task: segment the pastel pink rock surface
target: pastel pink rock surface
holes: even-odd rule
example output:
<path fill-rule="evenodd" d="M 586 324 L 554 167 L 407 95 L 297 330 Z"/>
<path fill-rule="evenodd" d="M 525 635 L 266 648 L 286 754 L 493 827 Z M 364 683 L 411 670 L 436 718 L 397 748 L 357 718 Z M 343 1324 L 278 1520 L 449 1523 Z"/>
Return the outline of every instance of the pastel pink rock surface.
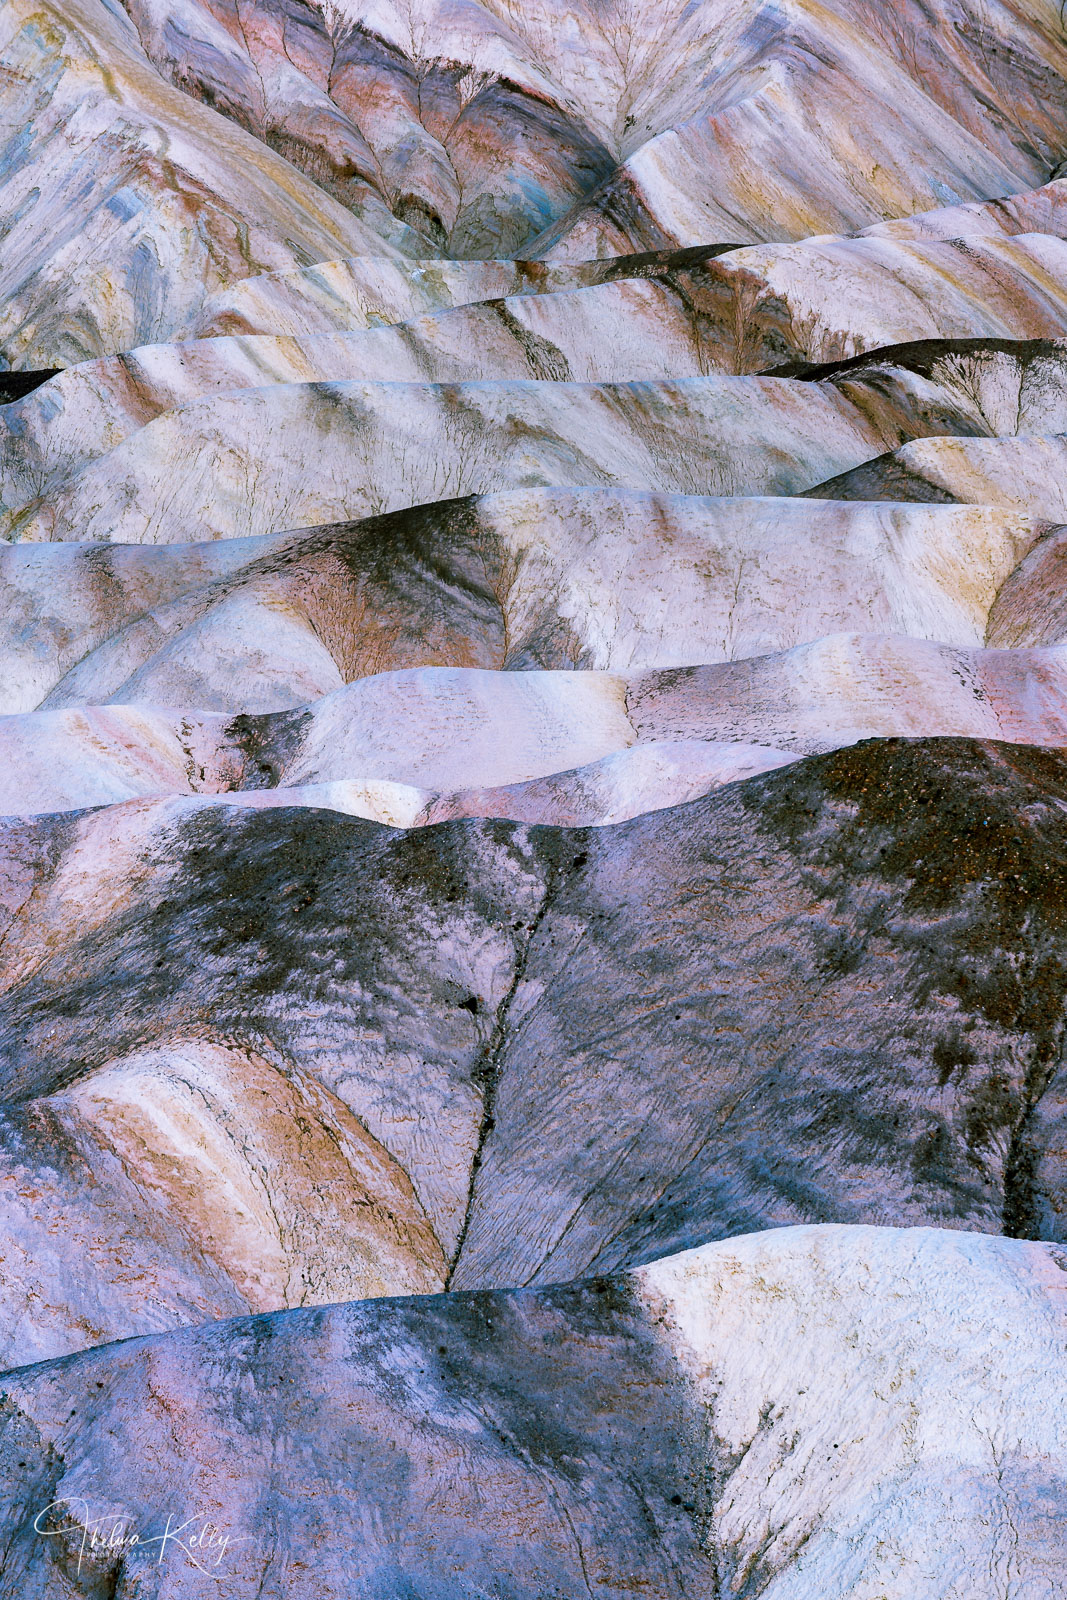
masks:
<path fill-rule="evenodd" d="M 1050 0 L 10 0 L 0 13 L 0 1289 L 0 1600 L 1051 1600 L 1066 1590 L 1067 1109 L 1067 33 Z"/>

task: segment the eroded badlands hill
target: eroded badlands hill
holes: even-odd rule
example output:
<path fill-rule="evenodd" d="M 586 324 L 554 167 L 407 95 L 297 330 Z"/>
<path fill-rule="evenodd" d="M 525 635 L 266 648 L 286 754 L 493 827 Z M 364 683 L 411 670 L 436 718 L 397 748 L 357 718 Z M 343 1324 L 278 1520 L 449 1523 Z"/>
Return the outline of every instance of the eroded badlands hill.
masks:
<path fill-rule="evenodd" d="M 0 1581 L 25 1598 L 145 1590 L 168 1599 L 284 1594 L 294 1600 L 346 1600 L 353 1594 L 473 1594 L 493 1592 L 518 1600 L 587 1594 L 681 1597 L 749 1592 L 777 1600 L 824 1594 L 922 1593 L 965 1600 L 977 1593 L 1056 1594 L 1067 1579 L 1058 1500 L 1067 1443 L 1062 1406 L 1064 1259 L 1050 1246 L 936 1231 L 830 1227 L 789 1229 L 706 1247 L 629 1273 L 538 1292 L 458 1294 L 247 1318 L 92 1351 L 11 1375 L 1 1424 L 8 1524 Z M 86 1498 L 106 1526 L 140 1530 L 145 1542 L 129 1551 L 82 1550 L 74 1508 Z M 55 1505 L 34 1530 L 33 1507 Z M 909 1419 L 900 1429 L 886 1394 Z"/>
<path fill-rule="evenodd" d="M 1067 44 L 1059 0 L 698 0 L 523 0 L 9 0 L 0 18 L 0 973 L 0 1598 L 490 1600 L 680 1595 L 756 1600 L 1047 1600 L 1064 1586 L 1063 1312 L 1067 1181 Z M 155 1540 L 86 1545 L 85 1520 Z M 166 1541 L 167 1516 L 219 1537 L 187 1547 Z"/>
<path fill-rule="evenodd" d="M 461 820 L 406 832 L 287 805 L 262 811 L 185 801 L 139 803 L 9 825 L 4 845 L 3 1084 L 10 1298 L 3 1338 L 11 1362 L 227 1311 L 424 1289 L 547 1282 L 630 1264 L 705 1239 L 796 1221 L 919 1222 L 1063 1239 L 1067 1206 L 1064 1044 L 1067 768 L 1062 757 L 1030 748 L 952 741 L 874 741 L 724 788 L 715 796 L 614 826 L 580 830 Z"/>

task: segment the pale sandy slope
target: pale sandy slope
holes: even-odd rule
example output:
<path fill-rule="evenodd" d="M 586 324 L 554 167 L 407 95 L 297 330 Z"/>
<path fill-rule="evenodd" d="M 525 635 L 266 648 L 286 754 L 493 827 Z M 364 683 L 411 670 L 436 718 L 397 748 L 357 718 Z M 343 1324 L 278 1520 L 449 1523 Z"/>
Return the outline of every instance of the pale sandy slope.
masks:
<path fill-rule="evenodd" d="M 0 213 L 7 238 L 0 262 L 0 345 L 6 363 L 15 367 L 67 364 L 173 334 L 196 314 L 206 295 L 237 278 L 360 250 L 390 256 L 396 248 L 255 139 L 163 83 L 144 55 L 128 19 L 99 0 L 73 0 L 60 6 L 12 0 L 0 20 L 0 55 L 7 83 L 0 123 L 5 158 L 0 186 Z"/>
<path fill-rule="evenodd" d="M 894 427 L 890 437 L 836 389 L 777 379 L 711 377 L 635 385 L 588 385 L 546 382 L 438 385 L 394 383 L 280 384 L 191 402 L 150 422 L 76 476 L 66 487 L 16 518 L 21 540 L 80 539 L 154 543 L 246 536 L 358 517 L 459 495 L 522 487 L 598 485 L 702 494 L 795 494 L 877 455 L 901 437 Z"/>
<path fill-rule="evenodd" d="M 1067 425 L 1063 395 L 1064 346 L 1054 338 L 1067 326 L 1067 243 L 1039 237 L 1038 247 L 1039 282 L 1027 281 L 1017 245 L 1011 259 L 982 260 L 997 292 L 992 308 L 972 284 L 951 303 L 953 268 L 975 265 L 977 250 L 938 245 L 906 246 L 915 253 L 949 258 L 920 261 L 938 293 L 923 298 L 896 245 L 874 274 L 856 270 L 864 261 L 799 262 L 806 296 L 790 295 L 775 275 L 743 261 L 749 253 L 652 278 L 637 276 L 582 288 L 485 301 L 386 327 L 306 336 L 234 335 L 147 346 L 64 370 L 9 408 L 0 425 L 0 493 L 8 512 L 54 498 L 74 475 L 162 414 L 211 396 L 284 384 L 357 380 L 447 384 L 530 380 L 591 383 L 662 381 L 820 363 L 874 351 L 874 368 L 852 369 L 856 383 L 878 369 L 886 386 L 893 359 L 879 349 L 930 341 L 926 357 L 901 355 L 900 384 L 910 363 L 927 382 L 924 403 L 934 413 L 938 387 L 945 389 L 939 431 L 1056 431 Z M 980 400 L 1002 390 L 1002 403 L 987 415 Z M 872 302 L 880 307 L 880 323 L 868 311 Z"/>
<path fill-rule="evenodd" d="M 235 717 L 121 704 L 0 717 L 0 816 L 51 812 L 166 794 L 242 795 L 243 803 L 324 805 L 404 826 L 465 814 L 593 824 L 605 821 L 597 771 L 612 757 L 613 820 L 691 798 L 744 773 L 754 744 L 768 751 L 753 769 L 876 737 L 948 735 L 1067 747 L 1067 646 L 1037 650 L 974 650 L 869 635 L 837 634 L 774 656 L 621 677 L 591 671 L 499 673 L 473 669 L 425 668 L 363 678 L 294 712 Z M 648 792 L 646 759 L 631 746 L 684 743 Z M 703 759 L 696 741 L 713 742 Z"/>
<path fill-rule="evenodd" d="M 980 199 L 1037 184 L 1064 154 L 1056 93 L 1066 63 L 1062 37 L 1046 6 L 1013 6 L 1010 17 L 970 4 L 929 14 L 906 0 L 876 10 L 860 0 L 834 6 L 703 3 L 577 5 L 562 16 L 551 3 L 305 6 L 298 22 L 280 6 L 261 4 L 242 24 L 223 8 L 186 0 L 178 14 L 154 0 L 137 0 L 130 8 L 148 53 L 164 73 L 225 110 L 354 205 L 371 188 L 445 256 L 515 255 L 543 229 L 539 249 L 560 237 L 595 256 L 670 242 L 739 242 L 847 230 L 949 200 Z M 1008 26 L 1014 49 L 996 49 Z"/>
<path fill-rule="evenodd" d="M 77 1506 L 140 1531 L 146 1542 L 122 1559 L 101 1551 L 85 1577 L 149 1583 L 160 1599 L 264 1595 L 281 1583 L 291 1600 L 346 1600 L 354 1591 L 439 1593 L 443 1565 L 451 1595 L 484 1593 L 485 1573 L 506 1570 L 508 1596 L 633 1593 L 633 1573 L 661 1600 L 751 1589 L 773 1600 L 832 1594 L 845 1600 L 972 1600 L 975 1593 L 1050 1597 L 1067 1583 L 1061 1528 L 1064 1455 L 1064 1262 L 1050 1246 L 914 1230 L 799 1228 L 744 1238 L 667 1258 L 635 1273 L 535 1294 L 412 1299 L 229 1322 L 95 1352 L 8 1375 L 9 1519 L 2 1580 L 29 1600 L 51 1595 L 79 1550 Z M 32 1528 L 35 1505 L 59 1499 L 43 1539 Z M 184 1539 L 160 1545 L 169 1513 Z M 447 1512 L 439 1504 L 442 1472 L 450 1482 Z M 211 1518 L 215 1541 L 192 1542 Z"/>
<path fill-rule="evenodd" d="M 1036 344 L 1018 356 L 995 350 L 930 359 L 849 364 L 827 382 L 720 376 L 627 384 L 579 384 L 565 381 L 485 382 L 445 385 L 392 382 L 279 383 L 198 398 L 157 415 L 51 492 L 12 511 L 7 527 L 26 541 L 73 538 L 152 543 L 250 535 L 338 520 L 464 494 L 524 486 L 606 485 L 701 494 L 797 494 L 866 463 L 901 441 L 939 435 L 1058 430 L 1066 418 L 1062 346 Z"/>
<path fill-rule="evenodd" d="M 739 25 L 734 83 L 718 103 L 712 99 L 666 128 L 637 132 L 615 174 L 588 200 L 541 235 L 536 253 L 563 260 L 721 238 L 743 243 L 855 230 L 883 218 L 927 210 L 931 201 L 965 201 L 1006 194 L 1042 181 L 1061 158 L 1062 131 L 1049 98 L 1064 73 L 1067 50 L 1054 8 L 1043 6 L 937 7 L 919 14 L 904 0 L 876 8 L 860 0 L 844 0 L 832 6 L 752 7 Z M 1012 35 L 1012 51 L 999 46 L 1005 30 Z M 689 12 L 693 24 L 712 7 Z"/>
<path fill-rule="evenodd" d="M 245 16 L 188 0 L 179 11 L 139 0 L 128 18 L 98 0 L 36 10 L 19 0 L 4 11 L 9 163 L 0 208 L 20 242 L 5 266 L 3 336 L 7 361 L 24 367 L 70 362 L 192 329 L 206 296 L 248 276 L 360 254 L 479 257 L 545 253 L 570 261 L 651 248 L 801 239 L 812 233 L 846 233 L 946 204 L 981 202 L 1043 184 L 1066 154 L 1059 115 L 1067 52 L 1051 5 L 968 2 L 935 22 L 912 0 L 874 9 L 864 0 L 827 7 L 723 4 L 594 7 L 560 25 L 554 6 L 411 5 L 304 9 L 299 22 L 267 2 Z"/>
<path fill-rule="evenodd" d="M 638 278 L 576 290 L 467 307 L 399 327 L 297 340 L 270 336 L 228 337 L 149 347 L 63 372 L 8 408 L 0 428 L 0 528 L 22 540 L 85 538 L 157 543 L 189 538 L 245 536 L 511 486 L 605 484 L 689 492 L 798 493 L 859 467 L 904 441 L 943 436 L 1059 435 L 1067 426 L 1067 366 L 1062 339 L 918 340 L 825 366 L 801 365 L 795 377 L 704 376 L 715 368 L 714 329 L 695 290 Z M 310 453 L 318 471 L 303 470 Z M 1050 326 L 1063 328 L 1067 309 Z"/>
<path fill-rule="evenodd" d="M 697 266 L 685 253 L 671 251 L 582 262 L 416 261 L 354 257 L 245 278 L 208 298 L 192 331 L 202 337 L 235 334 L 304 336 L 397 323 L 475 301 L 573 288 L 616 275 L 666 276 Z M 945 289 L 959 302 L 968 282 L 944 283 L 940 275 L 922 273 L 922 261 L 947 261 L 945 256 L 879 252 L 838 239 L 749 248 L 700 246 L 702 259 L 727 252 L 721 264 L 726 279 L 749 262 L 750 274 L 739 276 L 739 287 L 751 294 L 755 271 L 773 272 L 778 264 L 829 262 L 837 288 L 852 268 L 877 276 L 879 304 L 857 298 L 857 316 L 847 332 L 862 339 L 872 314 L 886 327 L 886 297 L 893 294 L 895 314 L 911 321 L 943 306 Z M 1000 240 L 1026 235 L 1062 239 L 1067 184 L 1060 180 L 1003 199 L 937 207 L 931 211 L 871 225 L 858 233 L 857 240 L 917 241 Z M 912 285 L 919 288 L 921 302 L 893 289 L 888 267 L 905 260 L 914 263 Z M 968 273 L 967 257 L 955 252 L 956 280 Z M 990 287 L 977 257 L 977 284 L 989 292 Z M 1024 308 L 1008 305 L 1003 307 L 1014 320 Z M 805 279 L 794 268 L 793 286 L 802 287 Z"/>
<path fill-rule="evenodd" d="M 1062 433 L 1011 438 L 930 438 L 907 443 L 897 451 L 814 488 L 811 492 L 817 498 L 839 497 L 843 499 L 972 503 L 1026 511 L 1055 525 L 1067 521 L 1067 435 Z"/>
<path fill-rule="evenodd" d="M 999 593 L 1020 564 L 1057 545 L 1047 525 L 1015 512 L 987 507 L 744 497 L 722 499 L 600 489 L 522 489 L 288 535 L 160 546 L 19 544 L 0 549 L 0 642 L 6 666 L 0 710 L 7 713 L 113 702 L 237 712 L 290 709 L 370 673 L 413 667 L 576 668 L 622 672 L 732 660 L 785 649 L 843 630 L 908 636 L 960 646 L 982 645 Z M 1061 635 L 1047 629 L 1028 643 L 1056 644 Z"/>
<path fill-rule="evenodd" d="M 188 335 L 203 338 L 240 334 L 301 337 L 387 326 L 478 302 L 592 286 L 613 277 L 655 276 L 681 264 L 676 251 L 655 255 L 558 264 L 524 260 L 388 259 L 360 256 L 316 263 L 312 266 L 248 277 L 209 297 Z M 703 259 L 713 257 L 730 246 L 710 245 L 692 253 Z M 1051 185 L 1052 199 L 1045 207 L 1054 217 L 1058 212 L 1058 188 Z M 1056 223 L 1050 220 L 1049 233 L 1056 233 Z"/>

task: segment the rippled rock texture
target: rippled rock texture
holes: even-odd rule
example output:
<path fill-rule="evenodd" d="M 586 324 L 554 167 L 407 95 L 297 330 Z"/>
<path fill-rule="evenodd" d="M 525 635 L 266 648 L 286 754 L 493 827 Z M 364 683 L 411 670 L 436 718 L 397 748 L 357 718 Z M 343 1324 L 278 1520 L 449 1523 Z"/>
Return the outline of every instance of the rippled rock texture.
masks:
<path fill-rule="evenodd" d="M 0 15 L 0 1505 L 0 1600 L 1053 1600 L 1067 1585 L 1067 36 L 1057 0 L 382 0 L 10 0 Z"/>

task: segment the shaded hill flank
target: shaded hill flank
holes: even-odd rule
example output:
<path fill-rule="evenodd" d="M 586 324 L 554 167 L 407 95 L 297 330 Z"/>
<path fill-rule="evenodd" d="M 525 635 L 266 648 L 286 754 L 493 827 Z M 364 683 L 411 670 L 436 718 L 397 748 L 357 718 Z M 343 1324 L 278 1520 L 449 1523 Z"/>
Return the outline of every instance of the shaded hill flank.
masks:
<path fill-rule="evenodd" d="M 77 1214 L 61 1151 L 98 1144 L 95 1214 L 122 1213 L 130 1251 L 137 1236 L 167 1239 L 172 1260 L 206 1260 L 217 1298 L 219 1265 L 252 1307 L 345 1297 L 353 1266 L 403 1211 L 404 1273 L 442 1273 L 452 1287 L 551 1282 L 628 1265 L 714 1237 L 802 1221 L 922 1223 L 1061 1240 L 1066 1212 L 1064 1006 L 1067 989 L 1067 759 L 1050 751 L 951 739 L 872 742 L 739 783 L 701 801 L 596 831 L 460 821 L 404 833 L 314 810 L 247 813 L 183 800 L 8 825 L 2 1048 L 8 1152 L 35 1117 L 57 1115 L 34 1208 Z M 297 1228 L 283 1222 L 299 1174 L 339 1119 L 387 1165 L 353 1169 L 369 1200 L 333 1218 L 307 1199 Z M 45 1304 L 90 1291 L 60 1256 L 25 1269 Z M 226 1197 L 248 1183 L 249 1162 L 278 1203 L 251 1234 Z M 264 1120 L 260 1094 L 293 1096 L 307 1155 L 286 1155 L 284 1122 Z M 99 1338 L 145 1328 L 138 1294 L 111 1298 Z M 33 1352 L 71 1349 L 64 1311 L 40 1315 Z M 281 1283 L 257 1288 L 254 1261 L 280 1260 Z M 169 1160 L 176 1104 L 187 1130 L 177 1168 Z M 135 1079 L 138 1121 L 122 1112 Z"/>

